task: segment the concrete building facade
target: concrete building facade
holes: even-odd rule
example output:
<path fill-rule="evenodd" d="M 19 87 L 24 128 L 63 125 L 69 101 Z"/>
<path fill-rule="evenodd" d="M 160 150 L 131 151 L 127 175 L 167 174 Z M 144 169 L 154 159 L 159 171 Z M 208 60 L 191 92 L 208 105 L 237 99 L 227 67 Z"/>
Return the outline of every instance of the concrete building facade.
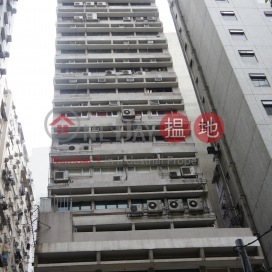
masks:
<path fill-rule="evenodd" d="M 193 132 L 182 142 L 169 143 L 162 136 L 161 120 L 167 114 L 181 113 L 188 116 L 191 122 L 199 111 L 188 72 L 180 50 L 175 35 L 165 35 L 154 0 L 111 0 L 100 2 L 57 0 L 57 26 L 52 133 L 52 144 L 50 156 L 50 174 L 47 198 L 42 198 L 40 204 L 39 222 L 34 266 L 36 271 L 116 271 L 168 271 L 207 271 L 242 272 L 237 252 L 233 251 L 236 239 L 241 238 L 247 243 L 255 239 L 251 231 L 236 224 L 232 229 L 219 228 L 209 197 L 207 181 L 202 173 Z M 258 242 L 247 247 L 252 265 L 260 265 L 263 259 Z M 177 78 L 175 70 L 183 72 Z M 171 43 L 168 49 L 168 39 Z"/>
<path fill-rule="evenodd" d="M 271 182 L 272 169 L 271 160 L 271 103 L 272 99 L 271 88 L 271 48 L 272 40 L 271 5 L 261 0 L 205 0 L 201 1 L 189 0 L 171 0 L 169 3 L 182 49 L 186 59 L 202 111 L 214 111 L 222 117 L 225 125 L 225 135 L 215 147 L 220 153 L 218 164 L 215 170 L 213 182 L 217 184 L 219 197 L 219 206 L 224 217 L 224 223 L 227 228 L 232 223 L 228 211 L 235 209 L 239 206 L 244 219 L 241 225 L 248 225 L 259 236 L 271 229 L 272 213 L 270 207 L 272 203 L 271 195 L 272 191 Z M 272 267 L 272 231 L 260 240 L 269 267 Z"/>

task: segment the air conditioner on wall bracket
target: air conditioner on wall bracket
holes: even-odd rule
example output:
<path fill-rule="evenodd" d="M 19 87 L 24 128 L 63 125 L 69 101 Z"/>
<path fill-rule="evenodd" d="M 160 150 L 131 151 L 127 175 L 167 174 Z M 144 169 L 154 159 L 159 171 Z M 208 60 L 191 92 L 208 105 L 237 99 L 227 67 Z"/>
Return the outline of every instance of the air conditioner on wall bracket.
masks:
<path fill-rule="evenodd" d="M 69 172 L 67 171 L 57 171 L 55 172 L 54 173 L 54 181 L 55 183 L 59 183 L 68 182 L 69 180 Z"/>
<path fill-rule="evenodd" d="M 74 21 L 84 21 L 84 17 L 82 16 L 74 16 Z"/>
<path fill-rule="evenodd" d="M 168 202 L 168 208 L 169 212 L 183 212 L 184 210 L 183 201 L 180 199 L 169 199 Z"/>
<path fill-rule="evenodd" d="M 97 6 L 102 6 L 103 7 L 107 6 L 107 3 L 105 2 L 97 2 Z"/>
<path fill-rule="evenodd" d="M 187 203 L 188 205 L 189 211 L 193 212 L 197 212 L 197 211 L 199 212 L 204 210 L 203 201 L 201 198 L 189 198 L 191 199 L 187 199 Z"/>
<path fill-rule="evenodd" d="M 180 170 L 182 179 L 183 178 L 196 178 L 197 176 L 195 172 L 195 171 L 194 167 L 190 166 L 188 167 L 181 167 Z"/>
<path fill-rule="evenodd" d="M 148 213 L 161 213 L 162 211 L 162 205 L 161 200 L 148 200 L 147 203 L 147 207 Z"/>
<path fill-rule="evenodd" d="M 93 2 L 87 2 L 85 3 L 86 7 L 92 7 L 96 4 Z"/>
<path fill-rule="evenodd" d="M 73 146 L 75 145 L 70 145 L 68 148 L 69 151 L 90 151 L 89 145 L 77 145 Z"/>
<path fill-rule="evenodd" d="M 135 110 L 133 109 L 123 109 L 122 111 L 122 115 L 123 119 L 129 119 L 131 120 L 135 118 Z"/>
<path fill-rule="evenodd" d="M 74 2 L 74 7 L 83 7 L 83 2 Z"/>
<path fill-rule="evenodd" d="M 130 213 L 133 215 L 143 215 L 143 208 L 142 204 L 132 204 L 130 207 Z"/>

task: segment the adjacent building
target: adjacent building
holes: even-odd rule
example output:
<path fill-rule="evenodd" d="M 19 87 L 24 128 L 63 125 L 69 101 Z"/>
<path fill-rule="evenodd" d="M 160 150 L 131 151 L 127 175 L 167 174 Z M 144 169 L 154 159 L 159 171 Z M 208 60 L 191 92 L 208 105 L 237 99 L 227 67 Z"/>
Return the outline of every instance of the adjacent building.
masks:
<path fill-rule="evenodd" d="M 33 246 L 32 227 L 33 218 L 31 212 L 33 199 L 31 174 L 27 166 L 28 158 L 26 147 L 24 143 L 24 137 L 21 125 L 18 121 L 18 117 L 15 110 L 10 90 L 5 87 L 1 86 L 1 117 L 0 122 L 1 136 L 0 151 L 1 171 L 0 198 L 0 248 L 1 252 L 0 265 L 0 271 L 2 267 L 6 271 L 27 271 L 31 256 L 30 251 Z"/>
<path fill-rule="evenodd" d="M 33 197 L 31 185 L 32 183 L 31 174 L 27 167 L 28 157 L 26 147 L 24 143 L 24 137 L 22 127 L 18 120 L 11 92 L 6 81 L 6 61 L 9 56 L 9 46 L 12 39 L 11 33 L 13 18 L 16 11 L 15 5 L 17 1 L 7 0 L 2 0 L 0 3 L 0 27 L 1 31 L 0 44 L 0 170 L 1 174 L 0 193 L 0 271 L 16 272 L 17 271 L 27 271 L 31 256 L 31 246 L 33 249 L 32 228 L 32 207 Z"/>
<path fill-rule="evenodd" d="M 194 90 L 175 35 L 165 35 L 154 0 L 111 0 L 100 2 L 57 0 L 56 48 L 52 132 L 52 145 L 50 155 L 50 173 L 47 198 L 41 198 L 34 266 L 36 272 L 73 271 L 139 271 L 180 271 L 235 272 L 242 271 L 237 253 L 233 249 L 236 239 L 241 238 L 248 244 L 255 238 L 249 228 L 240 228 L 241 224 L 234 222 L 231 229 L 218 227 L 215 213 L 209 199 L 208 181 L 202 173 L 194 137 L 187 122 L 182 127 L 189 135 L 181 142 L 170 142 L 161 132 L 166 128 L 161 125 L 162 117 L 180 114 L 191 116 L 199 111 L 195 97 L 191 97 Z M 247 247 L 252 265 L 261 265 L 263 259 L 258 242 Z M 188 105 L 184 101 L 183 94 L 188 96 Z M 177 77 L 175 69 L 182 71 Z M 172 42 L 168 48 L 168 40 Z"/>
<path fill-rule="evenodd" d="M 271 141 L 272 77 L 271 70 L 272 56 L 271 52 L 272 38 L 271 32 L 272 28 L 272 12 L 271 5 L 263 0 L 252 0 L 248 1 L 240 0 L 170 0 L 169 3 L 182 49 L 186 59 L 202 111 L 214 111 L 222 117 L 225 125 L 225 136 L 214 148 L 217 153 L 218 164 L 215 170 L 213 181 L 217 184 L 219 196 L 219 204 L 222 212 L 225 226 L 228 227 L 231 221 L 229 211 L 239 208 L 243 217 L 242 225 L 248 224 L 255 233 L 260 236 L 270 229 L 272 220 L 271 199 L 272 189 L 271 185 L 272 169 L 271 160 L 272 148 Z M 272 265 L 272 232 L 269 232 L 261 241 L 265 256 L 270 268 Z"/>

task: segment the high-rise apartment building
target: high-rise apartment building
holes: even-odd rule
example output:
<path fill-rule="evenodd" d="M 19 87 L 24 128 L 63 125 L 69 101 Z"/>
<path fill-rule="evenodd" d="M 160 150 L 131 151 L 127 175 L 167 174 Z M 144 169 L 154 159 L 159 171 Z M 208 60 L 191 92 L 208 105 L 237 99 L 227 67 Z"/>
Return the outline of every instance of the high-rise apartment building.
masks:
<path fill-rule="evenodd" d="M 167 113 L 170 117 L 178 113 L 186 115 L 182 91 L 193 92 L 187 70 L 179 66 L 183 73 L 178 79 L 174 71 L 173 60 L 168 49 L 168 37 L 176 46 L 171 45 L 175 63 L 184 64 L 183 56 L 175 51 L 179 49 L 176 37 L 165 35 L 154 0 L 111 0 L 100 2 L 58 0 L 56 49 L 52 131 L 52 146 L 50 156 L 50 176 L 48 188 L 48 197 L 41 200 L 34 267 L 36 272 L 47 271 L 136 271 L 202 271 L 213 272 L 218 271 L 231 272 L 242 271 L 237 252 L 233 251 L 236 239 L 241 238 L 247 243 L 255 239 L 250 230 L 241 228 L 221 229 L 217 227 L 216 218 L 210 203 L 206 180 L 202 175 L 192 133 L 182 142 L 171 143 L 162 136 L 161 120 Z M 247 246 L 251 262 L 256 265 L 263 262 L 258 243 Z M 188 104 L 197 108 L 197 104 L 193 98 Z"/>
<path fill-rule="evenodd" d="M 15 5 L 17 1 L 7 0 L 2 0 L 0 3 L 0 27 L 1 31 L 0 44 L 0 170 L 1 174 L 0 193 L 0 270 L 10 272 L 22 271 L 21 272 L 27 271 L 31 256 L 31 249 L 33 245 L 32 232 L 32 208 L 33 196 L 31 184 L 32 184 L 31 174 L 27 167 L 28 157 L 26 147 L 24 143 L 24 137 L 21 123 L 18 122 L 18 118 L 13 101 L 11 92 L 8 88 L 6 80 L 6 60 L 9 56 L 9 46 L 12 39 L 11 33 L 14 14 L 16 13 Z"/>
<path fill-rule="evenodd" d="M 222 214 L 240 204 L 245 219 L 243 224 L 247 223 L 256 234 L 261 235 L 270 229 L 272 224 L 272 210 L 268 207 L 272 205 L 271 195 L 272 191 L 271 182 L 272 175 L 271 156 L 271 125 L 272 91 L 271 87 L 272 79 L 271 70 L 272 56 L 271 51 L 272 37 L 271 33 L 272 27 L 271 17 L 272 11 L 270 3 L 265 4 L 265 0 L 212 0 L 208 1 L 182 0 L 170 0 L 169 4 L 183 51 L 185 55 L 199 102 L 203 111 L 213 111 L 218 113 L 223 119 L 225 126 L 225 135 L 215 147 L 220 154 L 219 163 L 215 170 L 214 182 L 218 184 L 219 202 Z M 261 241 L 265 256 L 271 268 L 272 265 L 272 230 Z M 225 225 L 229 226 L 230 218 L 230 212 L 224 216 Z"/>
<path fill-rule="evenodd" d="M 24 143 L 24 137 L 21 124 L 17 121 L 18 117 L 15 111 L 15 107 L 12 100 L 11 93 L 7 88 L 2 86 L 1 89 L 3 93 L 1 100 L 1 118 L 0 122 L 1 132 L 0 136 L 1 138 L 0 149 L 1 171 L 0 198 L 0 269 L 2 268 L 6 271 L 10 272 L 19 271 L 27 271 L 31 256 L 31 249 L 33 245 L 32 232 L 32 218 L 31 214 L 32 208 L 33 196 L 31 184 L 32 184 L 31 174 L 27 166 L 28 158 L 26 147 Z"/>

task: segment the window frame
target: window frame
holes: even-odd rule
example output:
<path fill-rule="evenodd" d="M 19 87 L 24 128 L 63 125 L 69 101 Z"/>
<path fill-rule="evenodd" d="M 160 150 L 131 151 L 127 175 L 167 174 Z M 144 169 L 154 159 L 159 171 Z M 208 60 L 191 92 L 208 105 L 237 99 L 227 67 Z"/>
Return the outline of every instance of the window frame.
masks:
<path fill-rule="evenodd" d="M 238 21 L 238 20 L 234 11 L 220 11 L 220 13 L 222 17 L 225 21 Z"/>
<path fill-rule="evenodd" d="M 243 40 L 247 40 L 247 37 L 244 30 L 242 29 L 229 29 L 229 32 L 233 40 L 241 41 Z M 240 37 L 244 37 L 243 39 L 241 38 L 237 38 Z"/>
<path fill-rule="evenodd" d="M 247 62 L 248 64 L 248 62 L 253 63 L 258 62 L 258 60 L 256 56 L 254 51 L 252 50 L 238 50 L 238 52 L 240 56 L 243 61 L 243 62 Z M 250 56 L 252 57 L 249 57 Z"/>
<path fill-rule="evenodd" d="M 256 87 L 270 87 L 270 84 L 265 74 L 263 73 L 252 73 L 250 74 L 249 75 L 249 76 L 255 88 Z M 259 82 L 258 83 L 258 84 L 255 83 Z M 264 83 L 266 84 L 263 84 Z"/>
<path fill-rule="evenodd" d="M 272 116 L 272 100 L 262 100 L 261 102 L 268 116 Z"/>

